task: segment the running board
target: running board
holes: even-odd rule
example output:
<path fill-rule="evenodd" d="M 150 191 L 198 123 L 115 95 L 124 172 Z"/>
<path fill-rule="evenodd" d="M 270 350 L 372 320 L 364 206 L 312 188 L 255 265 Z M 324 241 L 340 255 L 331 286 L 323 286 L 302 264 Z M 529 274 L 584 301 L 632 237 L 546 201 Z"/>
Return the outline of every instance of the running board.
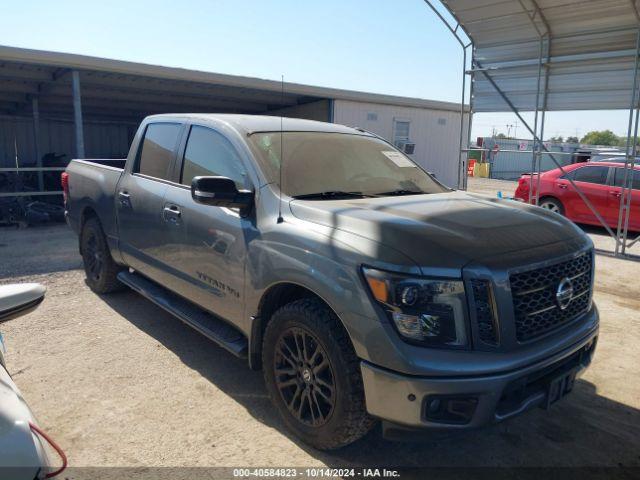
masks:
<path fill-rule="evenodd" d="M 247 338 L 237 329 L 220 319 L 145 277 L 128 271 L 123 271 L 118 274 L 118 280 L 159 306 L 233 354 L 241 358 L 247 358 L 248 343 Z"/>

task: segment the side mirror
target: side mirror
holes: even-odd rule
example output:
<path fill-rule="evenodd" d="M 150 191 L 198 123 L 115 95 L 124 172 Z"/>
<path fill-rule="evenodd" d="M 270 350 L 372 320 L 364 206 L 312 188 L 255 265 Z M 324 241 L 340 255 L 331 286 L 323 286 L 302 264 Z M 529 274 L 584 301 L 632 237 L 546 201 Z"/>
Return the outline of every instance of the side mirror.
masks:
<path fill-rule="evenodd" d="M 0 323 L 26 314 L 35 309 L 44 298 L 46 290 L 44 286 L 36 283 L 28 283 L 24 284 L 13 284 L 0 286 Z"/>
<path fill-rule="evenodd" d="M 231 208 L 239 208 L 242 214 L 246 214 L 252 205 L 254 197 L 253 192 L 246 190 L 238 190 L 234 181 L 226 177 L 218 176 L 198 176 L 193 178 L 191 186 L 192 197 L 196 202 L 208 205 Z"/>

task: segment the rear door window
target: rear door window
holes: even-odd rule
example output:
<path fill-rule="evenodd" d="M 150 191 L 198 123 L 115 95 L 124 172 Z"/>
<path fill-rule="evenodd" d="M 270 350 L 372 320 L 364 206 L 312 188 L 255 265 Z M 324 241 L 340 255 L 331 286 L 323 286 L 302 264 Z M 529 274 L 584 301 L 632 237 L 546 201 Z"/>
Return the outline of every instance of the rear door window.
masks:
<path fill-rule="evenodd" d="M 182 185 L 191 185 L 192 179 L 196 176 L 222 176 L 227 177 L 234 181 L 239 189 L 244 189 L 246 172 L 240 158 L 232 144 L 221 134 L 209 128 L 200 126 L 193 126 L 189 135 L 184 156 L 181 180 Z"/>
<path fill-rule="evenodd" d="M 622 187 L 624 182 L 625 168 L 615 168 L 614 185 L 618 187 Z M 640 190 L 640 170 L 634 170 L 633 174 L 632 189 Z"/>
<path fill-rule="evenodd" d="M 168 180 L 171 174 L 170 170 L 175 154 L 181 128 L 181 124 L 169 123 L 152 123 L 147 126 L 139 155 L 136 172 L 156 178 Z"/>
<path fill-rule="evenodd" d="M 609 167 L 599 166 L 588 166 L 575 170 L 574 173 L 573 180 L 588 183 L 605 185 L 607 182 Z"/>

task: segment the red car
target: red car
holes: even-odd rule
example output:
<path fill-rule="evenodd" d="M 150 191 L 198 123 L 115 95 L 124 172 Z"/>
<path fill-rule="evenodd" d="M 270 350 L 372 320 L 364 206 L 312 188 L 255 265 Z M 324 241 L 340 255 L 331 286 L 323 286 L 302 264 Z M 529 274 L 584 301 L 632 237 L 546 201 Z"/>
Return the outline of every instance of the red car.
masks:
<path fill-rule="evenodd" d="M 577 223 L 600 225 L 598 219 L 578 194 L 569 181 L 569 177 L 575 183 L 611 228 L 617 228 L 619 215 L 620 200 L 624 175 L 624 163 L 604 162 L 575 163 L 564 167 L 565 174 L 559 168 L 542 173 L 540 177 L 540 186 L 539 205 L 562 215 Z M 633 179 L 629 230 L 640 231 L 640 165 L 636 165 Z M 516 199 L 528 202 L 533 177 L 533 195 L 537 187 L 537 175 L 525 174 L 520 179 L 515 194 Z"/>

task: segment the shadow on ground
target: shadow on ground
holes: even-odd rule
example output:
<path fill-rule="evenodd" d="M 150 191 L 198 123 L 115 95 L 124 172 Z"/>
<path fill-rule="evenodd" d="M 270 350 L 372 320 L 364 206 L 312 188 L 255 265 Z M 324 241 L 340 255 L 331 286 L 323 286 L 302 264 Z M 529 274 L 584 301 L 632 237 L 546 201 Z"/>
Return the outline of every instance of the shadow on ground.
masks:
<path fill-rule="evenodd" d="M 639 410 L 599 395 L 593 383 L 582 380 L 577 382 L 574 392 L 547 412 L 537 409 L 505 423 L 466 433 L 428 433 L 420 442 L 412 443 L 389 442 L 381 438 L 379 429 L 373 431 L 361 441 L 335 452 L 321 452 L 307 446 L 287 432 L 276 411 L 267 399 L 261 373 L 249 370 L 245 361 L 238 359 L 145 299 L 130 291 L 101 297 L 111 308 L 142 331 L 155 339 L 178 356 L 188 367 L 194 369 L 245 408 L 257 420 L 280 431 L 312 456 L 330 466 L 338 467 L 383 465 L 400 467 L 423 466 L 494 466 L 524 466 L 528 467 L 557 466 L 577 467 L 586 466 L 640 466 Z"/>

